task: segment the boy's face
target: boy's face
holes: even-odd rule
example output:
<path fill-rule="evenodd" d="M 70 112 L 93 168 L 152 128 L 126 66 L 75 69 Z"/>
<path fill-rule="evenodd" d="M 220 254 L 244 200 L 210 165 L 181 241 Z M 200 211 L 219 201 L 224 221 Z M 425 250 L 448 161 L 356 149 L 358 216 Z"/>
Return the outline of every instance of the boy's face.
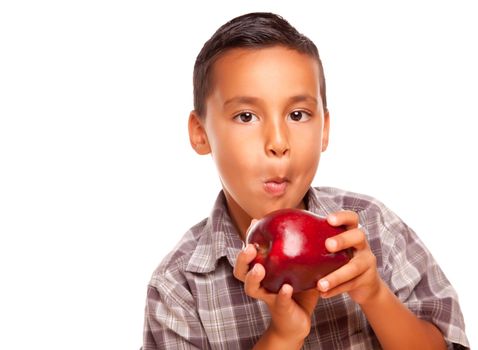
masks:
<path fill-rule="evenodd" d="M 217 166 L 231 215 L 243 234 L 252 218 L 259 218 L 276 209 L 291 207 L 304 208 L 302 200 L 311 184 L 317 169 L 321 153 L 327 148 L 329 119 L 328 112 L 324 114 L 320 93 L 318 64 L 313 57 L 279 46 L 262 49 L 232 49 L 221 56 L 215 63 L 213 69 L 213 90 L 206 102 L 206 114 L 203 121 L 192 111 L 189 123 L 190 140 L 193 147 L 200 154 L 211 154 Z"/>

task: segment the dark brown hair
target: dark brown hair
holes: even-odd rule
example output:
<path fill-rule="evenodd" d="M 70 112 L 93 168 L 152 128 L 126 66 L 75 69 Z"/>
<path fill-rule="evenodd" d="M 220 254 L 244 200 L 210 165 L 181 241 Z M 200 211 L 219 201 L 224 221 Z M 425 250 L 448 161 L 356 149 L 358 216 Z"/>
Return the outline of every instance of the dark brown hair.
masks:
<path fill-rule="evenodd" d="M 327 111 L 325 79 L 321 60 L 316 45 L 308 38 L 300 33 L 284 19 L 276 14 L 270 13 L 257 12 L 243 15 L 235 18 L 221 26 L 204 45 L 197 57 L 194 68 L 193 79 L 194 109 L 199 116 L 204 117 L 206 113 L 206 100 L 212 90 L 212 69 L 213 65 L 220 55 L 233 48 L 244 48 L 259 49 L 278 45 L 286 47 L 311 56 L 318 60 L 320 91 L 324 111 Z"/>

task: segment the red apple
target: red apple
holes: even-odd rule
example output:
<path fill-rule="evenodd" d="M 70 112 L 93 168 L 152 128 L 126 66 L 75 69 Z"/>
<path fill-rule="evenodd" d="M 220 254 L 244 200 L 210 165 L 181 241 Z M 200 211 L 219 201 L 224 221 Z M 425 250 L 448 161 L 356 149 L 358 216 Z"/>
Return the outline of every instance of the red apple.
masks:
<path fill-rule="evenodd" d="M 254 245 L 257 250 L 257 257 L 250 263 L 251 267 L 258 262 L 264 266 L 266 274 L 261 283 L 264 288 L 271 292 L 277 293 L 284 283 L 291 284 L 295 293 L 315 287 L 319 279 L 347 263 L 353 257 L 350 249 L 340 251 L 336 253 L 330 253 L 325 246 L 326 239 L 345 231 L 345 227 L 341 226 L 337 227 L 331 226 L 326 219 L 308 211 L 296 209 L 281 209 L 267 215 L 255 223 L 247 235 L 246 242 Z"/>

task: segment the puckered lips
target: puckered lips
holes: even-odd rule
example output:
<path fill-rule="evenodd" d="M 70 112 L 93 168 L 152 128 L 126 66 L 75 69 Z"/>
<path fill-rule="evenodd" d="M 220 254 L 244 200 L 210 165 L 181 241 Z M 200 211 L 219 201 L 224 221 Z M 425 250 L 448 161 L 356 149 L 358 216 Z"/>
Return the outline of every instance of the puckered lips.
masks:
<path fill-rule="evenodd" d="M 273 178 L 269 178 L 264 181 L 264 190 L 269 194 L 275 197 L 284 195 L 287 189 L 287 187 L 290 182 L 288 178 L 286 177 L 271 177 Z"/>

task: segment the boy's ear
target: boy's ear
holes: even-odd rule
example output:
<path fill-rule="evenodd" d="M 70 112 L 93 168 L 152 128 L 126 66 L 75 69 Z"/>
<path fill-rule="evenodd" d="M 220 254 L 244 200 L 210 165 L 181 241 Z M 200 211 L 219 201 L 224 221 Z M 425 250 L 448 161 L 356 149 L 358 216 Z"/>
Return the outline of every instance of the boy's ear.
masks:
<path fill-rule="evenodd" d="M 190 114 L 188 124 L 189 135 L 190 143 L 192 147 L 198 154 L 202 155 L 209 154 L 211 151 L 209 143 L 206 132 L 203 125 L 202 121 L 198 114 L 193 110 Z"/>
<path fill-rule="evenodd" d="M 327 109 L 324 113 L 323 127 L 322 142 L 322 152 L 323 152 L 327 149 L 329 141 L 329 137 L 330 121 L 329 112 Z"/>

